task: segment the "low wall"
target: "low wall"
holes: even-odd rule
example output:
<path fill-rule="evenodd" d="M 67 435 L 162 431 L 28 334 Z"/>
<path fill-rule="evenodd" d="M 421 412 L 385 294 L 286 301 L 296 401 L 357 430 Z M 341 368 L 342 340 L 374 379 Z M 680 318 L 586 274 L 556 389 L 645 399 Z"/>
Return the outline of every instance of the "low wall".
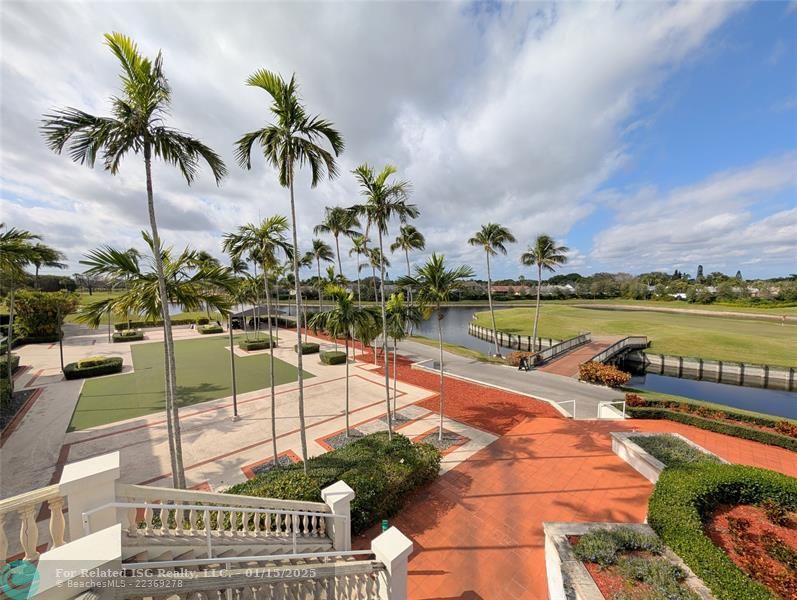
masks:
<path fill-rule="evenodd" d="M 524 336 L 498 331 L 498 345 L 501 347 L 521 351 L 532 351 L 532 336 Z M 488 342 L 494 343 L 493 333 L 492 329 L 479 326 L 470 322 L 468 329 L 469 335 Z M 543 338 L 537 337 L 536 351 L 558 344 L 562 340 L 558 340 L 551 338 Z"/>
<path fill-rule="evenodd" d="M 621 360 L 621 367 L 627 367 L 632 370 L 661 375 L 720 383 L 790 391 L 794 390 L 797 377 L 797 368 L 721 361 L 637 351 L 633 351 L 626 354 Z"/>

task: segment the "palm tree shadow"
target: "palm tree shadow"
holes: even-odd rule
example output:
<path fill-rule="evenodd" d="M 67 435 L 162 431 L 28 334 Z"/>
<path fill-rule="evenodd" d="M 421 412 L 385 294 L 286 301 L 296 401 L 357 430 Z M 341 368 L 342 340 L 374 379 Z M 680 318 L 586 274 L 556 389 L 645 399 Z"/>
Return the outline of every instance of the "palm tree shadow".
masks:
<path fill-rule="evenodd" d="M 177 406 L 181 408 L 189 406 L 215 398 L 221 397 L 226 388 L 217 384 L 207 383 L 203 383 L 191 386 L 177 386 Z"/>

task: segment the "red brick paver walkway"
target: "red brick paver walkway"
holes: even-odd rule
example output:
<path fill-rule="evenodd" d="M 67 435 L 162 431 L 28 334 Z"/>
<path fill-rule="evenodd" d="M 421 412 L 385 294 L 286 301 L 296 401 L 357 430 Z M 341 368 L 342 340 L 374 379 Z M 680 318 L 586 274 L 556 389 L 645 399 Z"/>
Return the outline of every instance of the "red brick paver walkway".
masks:
<path fill-rule="evenodd" d="M 566 420 L 543 402 L 462 381 L 445 378 L 446 415 L 480 428 L 503 434 L 499 439 L 419 492 L 391 522 L 412 539 L 416 547 L 409 564 L 410 599 L 544 600 L 547 596 L 542 523 L 546 521 L 602 521 L 643 522 L 652 485 L 611 451 L 611 430 L 677 431 L 730 461 L 771 468 L 797 477 L 797 460 L 792 452 L 665 421 L 594 422 Z M 411 369 L 406 361 L 400 361 L 399 378 L 435 391 L 439 380 L 434 374 Z M 355 542 L 360 547 L 367 547 L 369 538 L 378 534 L 376 528 Z M 422 403 L 428 408 L 437 409 L 436 397 Z"/>

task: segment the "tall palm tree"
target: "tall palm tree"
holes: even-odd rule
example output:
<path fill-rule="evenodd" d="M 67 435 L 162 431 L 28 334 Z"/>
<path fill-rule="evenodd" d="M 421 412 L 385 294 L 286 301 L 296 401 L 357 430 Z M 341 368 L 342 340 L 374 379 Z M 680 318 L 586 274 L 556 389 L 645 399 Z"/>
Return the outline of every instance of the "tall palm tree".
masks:
<path fill-rule="evenodd" d="M 376 269 L 379 268 L 381 270 L 389 268 L 391 266 L 388 258 L 381 253 L 379 248 L 371 248 L 367 250 L 366 254 L 368 258 L 368 263 L 371 267 L 372 275 L 371 279 L 373 286 L 374 299 L 376 302 L 379 298 L 379 291 L 377 288 L 377 283 L 378 279 L 376 275 Z M 377 357 L 376 338 L 373 339 L 374 349 L 374 364 L 377 364 Z"/>
<path fill-rule="evenodd" d="M 294 250 L 287 240 L 286 233 L 289 227 L 287 217 L 276 215 L 265 219 L 259 224 L 249 224 L 239 227 L 237 233 L 225 234 L 223 245 L 225 251 L 236 257 L 240 257 L 246 253 L 250 253 L 258 257 L 262 268 L 264 292 L 266 300 L 270 361 L 269 359 L 272 424 L 272 443 L 274 466 L 278 466 L 276 418 L 275 370 L 274 347 L 275 343 L 272 330 L 273 314 L 271 307 L 271 292 L 269 284 L 271 274 L 273 270 L 279 263 L 277 253 L 281 251 L 291 258 Z"/>
<path fill-rule="evenodd" d="M 34 267 L 34 288 L 39 289 L 39 271 L 42 266 L 62 269 L 68 266 L 61 261 L 66 257 L 63 253 L 41 243 L 34 244 L 35 253 L 31 263 Z"/>
<path fill-rule="evenodd" d="M 417 325 L 421 322 L 423 317 L 421 311 L 415 306 L 405 302 L 403 293 L 399 292 L 391 294 L 386 304 L 386 308 L 388 324 L 388 334 L 393 340 L 393 414 L 395 419 L 397 398 L 397 341 L 404 339 L 413 326 Z"/>
<path fill-rule="evenodd" d="M 539 234 L 526 252 L 521 255 L 521 262 L 524 266 L 537 266 L 537 284 L 536 303 L 532 342 L 532 349 L 537 349 L 537 335 L 540 310 L 542 275 L 543 270 L 553 273 L 557 267 L 568 263 L 566 254 L 570 249 L 566 246 L 557 244 L 553 238 L 546 234 Z"/>
<path fill-rule="evenodd" d="M 210 266 L 216 266 L 220 265 L 219 259 L 217 259 L 208 252 L 204 250 L 196 251 L 196 260 L 197 266 L 201 266 L 205 265 Z M 208 320 L 212 319 L 211 318 L 211 314 L 210 307 L 206 305 L 206 312 Z"/>
<path fill-rule="evenodd" d="M 399 234 L 390 247 L 391 252 L 398 250 L 404 250 L 407 270 L 407 275 L 411 276 L 411 270 L 409 258 L 410 251 L 417 250 L 425 250 L 425 238 L 421 232 L 417 230 L 417 228 L 410 224 L 406 224 L 401 226 Z M 412 305 L 412 289 L 408 289 L 408 301 Z M 409 325 L 410 336 L 412 333 L 412 329 L 413 325 Z"/>
<path fill-rule="evenodd" d="M 444 256 L 433 253 L 431 257 L 426 264 L 416 268 L 413 276 L 403 278 L 399 280 L 399 285 L 411 286 L 417 291 L 416 298 L 421 308 L 436 312 L 438 324 L 439 358 L 440 362 L 440 404 L 439 439 L 442 440 L 443 430 L 444 400 L 444 363 L 442 321 L 444 317 L 442 310 L 442 304 L 449 301 L 451 294 L 462 287 L 463 280 L 473 276 L 473 270 L 468 266 L 463 265 L 453 269 L 446 268 Z"/>
<path fill-rule="evenodd" d="M 354 235 L 351 237 L 352 247 L 349 252 L 350 257 L 353 254 L 357 256 L 357 290 L 358 306 L 361 306 L 361 279 L 360 275 L 361 267 L 361 256 L 366 256 L 368 252 L 368 246 L 369 240 L 363 235 Z"/>
<path fill-rule="evenodd" d="M 498 342 L 497 330 L 491 290 L 492 283 L 490 257 L 499 254 L 507 255 L 506 243 L 515 243 L 516 239 L 509 229 L 501 225 L 494 223 L 487 223 L 472 237 L 467 241 L 471 246 L 482 247 L 486 255 L 488 287 L 487 285 L 488 300 L 492 323 L 496 355 L 500 356 L 500 348 Z"/>
<path fill-rule="evenodd" d="M 278 171 L 279 184 L 290 189 L 291 215 L 294 253 L 293 264 L 297 321 L 297 342 L 301 346 L 301 329 L 298 325 L 301 303 L 301 287 L 299 273 L 298 239 L 294 191 L 295 168 L 307 163 L 311 172 L 311 187 L 316 187 L 326 173 L 332 180 L 337 174 L 336 158 L 344 149 L 343 139 L 332 123 L 318 116 L 310 116 L 301 102 L 295 77 L 286 82 L 280 75 L 261 69 L 247 79 L 247 85 L 261 88 L 271 97 L 272 103 L 270 108 L 276 121 L 260 129 L 245 134 L 237 141 L 236 156 L 240 166 L 251 169 L 252 148 L 255 142 L 260 143 L 267 162 Z M 307 469 L 307 446 L 305 425 L 302 362 L 302 354 L 298 352 L 298 402 L 301 442 L 305 473 Z M 324 146 L 325 141 L 331 151 Z"/>
<path fill-rule="evenodd" d="M 333 235 L 335 242 L 336 254 L 338 265 L 338 273 L 343 274 L 339 240 L 340 235 L 351 237 L 357 234 L 360 224 L 356 214 L 349 210 L 343 207 L 338 206 L 336 207 L 327 207 L 326 209 L 324 221 L 313 229 L 316 235 L 323 233 L 329 233 Z"/>
<path fill-rule="evenodd" d="M 390 219 L 397 216 L 403 224 L 409 218 L 416 218 L 420 213 L 415 205 L 408 203 L 410 184 L 406 181 L 388 181 L 396 172 L 396 168 L 390 165 L 384 167 L 378 174 L 367 164 L 362 164 L 353 171 L 359 183 L 365 202 L 352 208 L 353 213 L 366 217 L 369 231 L 372 226 L 377 230 L 379 255 L 384 258 L 384 248 L 383 239 L 388 233 Z M 387 347 L 387 326 L 384 287 L 385 279 L 384 263 L 380 260 L 380 304 L 382 320 L 382 341 L 385 376 L 385 393 L 389 436 L 392 436 L 392 425 L 390 411 L 390 398 Z"/>
<path fill-rule="evenodd" d="M 308 259 L 315 261 L 317 268 L 317 283 L 319 298 L 319 310 L 323 312 L 323 286 L 321 272 L 321 261 L 328 262 L 333 262 L 333 255 L 331 247 L 325 242 L 319 239 L 313 239 L 312 248 L 306 255 Z"/>
<path fill-rule="evenodd" d="M 145 168 L 147 203 L 152 239 L 156 248 L 162 248 L 155 211 L 152 172 L 153 157 L 175 166 L 189 185 L 195 178 L 201 161 L 207 163 L 218 185 L 227 172 L 221 156 L 197 139 L 164 124 L 171 101 L 171 91 L 163 70 L 163 59 L 160 51 L 154 60 L 144 57 L 132 39 L 119 33 L 105 34 L 106 43 L 121 65 L 122 94 L 111 99 L 112 117 L 98 117 L 70 107 L 53 111 L 45 116 L 42 129 L 50 149 L 59 154 L 67 147 L 71 160 L 93 167 L 98 154 L 102 155 L 105 169 L 114 175 L 118 173 L 122 159 L 130 153 L 143 155 Z M 164 302 L 162 309 L 167 383 L 166 388 L 167 422 L 174 486 L 180 488 L 185 487 L 178 407 L 175 402 L 176 374 L 172 328 L 168 307 Z M 166 284 L 160 251 L 155 251 L 154 256 L 160 297 L 166 297 Z"/>
<path fill-rule="evenodd" d="M 345 436 L 349 437 L 349 362 L 348 358 L 349 340 L 356 336 L 361 336 L 365 332 L 374 328 L 375 315 L 372 311 L 357 306 L 354 301 L 353 293 L 338 285 L 329 285 L 326 290 L 333 302 L 330 310 L 316 313 L 310 320 L 310 326 L 317 329 L 323 329 L 334 338 L 343 337 L 345 345 L 346 363 L 345 418 Z"/>
<path fill-rule="evenodd" d="M 8 332 L 6 338 L 7 364 L 10 368 L 13 342 L 14 307 L 16 286 L 25 279 L 25 268 L 41 257 L 43 247 L 54 253 L 58 252 L 39 243 L 42 237 L 29 231 L 15 228 L 6 228 L 5 223 L 0 223 L 0 229 L 4 229 L 0 236 L 0 275 L 9 288 L 9 313 Z M 13 377 L 9 370 L 8 384 L 10 392 L 13 396 Z"/>

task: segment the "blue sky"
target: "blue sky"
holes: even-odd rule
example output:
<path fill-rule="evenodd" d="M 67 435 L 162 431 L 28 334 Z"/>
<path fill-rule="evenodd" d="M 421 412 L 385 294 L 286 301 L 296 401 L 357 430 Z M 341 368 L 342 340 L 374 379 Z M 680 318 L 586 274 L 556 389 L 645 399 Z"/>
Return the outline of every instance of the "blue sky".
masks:
<path fill-rule="evenodd" d="M 360 163 L 395 164 L 401 177 L 411 180 L 421 215 L 416 224 L 427 236 L 427 250 L 411 257 L 418 264 L 432 251 L 444 252 L 452 262 L 467 263 L 484 276 L 484 254 L 464 243 L 483 223 L 494 220 L 511 227 L 520 242 L 494 264 L 496 277 L 524 276 L 517 259 L 536 234 L 547 232 L 572 248 L 568 270 L 581 272 L 669 270 L 742 271 L 749 279 L 797 272 L 797 5 L 787 2 L 515 2 L 459 5 L 451 2 L 315 3 L 184 2 L 165 5 L 124 3 L 11 3 L 2 4 L 0 151 L 0 210 L 7 223 L 43 233 L 47 242 L 64 250 L 73 273 L 84 252 L 104 242 L 120 247 L 143 246 L 137 230 L 147 227 L 140 159 L 129 157 L 117 177 L 76 165 L 46 150 L 37 129 L 42 114 L 55 106 L 70 105 L 103 115 L 117 84 L 115 60 L 102 45 L 102 34 L 115 29 L 131 35 L 148 55 L 162 48 L 173 93 L 172 124 L 196 135 L 220 152 L 230 168 L 229 178 L 217 189 L 205 171 L 190 189 L 171 169 L 158 165 L 155 174 L 156 205 L 166 241 L 179 247 L 190 244 L 221 257 L 221 235 L 244 222 L 288 211 L 287 197 L 270 169 L 259 163 L 249 173 L 236 167 L 232 147 L 239 134 L 262 126 L 268 118 L 262 93 L 242 85 L 247 75 L 261 66 L 298 77 L 307 107 L 335 122 L 346 141 L 339 178 L 310 191 L 304 180 L 298 194 L 300 243 L 308 247 L 325 206 L 354 204 L 358 191 L 350 171 Z M 344 272 L 353 277 L 354 264 L 344 243 Z"/>

